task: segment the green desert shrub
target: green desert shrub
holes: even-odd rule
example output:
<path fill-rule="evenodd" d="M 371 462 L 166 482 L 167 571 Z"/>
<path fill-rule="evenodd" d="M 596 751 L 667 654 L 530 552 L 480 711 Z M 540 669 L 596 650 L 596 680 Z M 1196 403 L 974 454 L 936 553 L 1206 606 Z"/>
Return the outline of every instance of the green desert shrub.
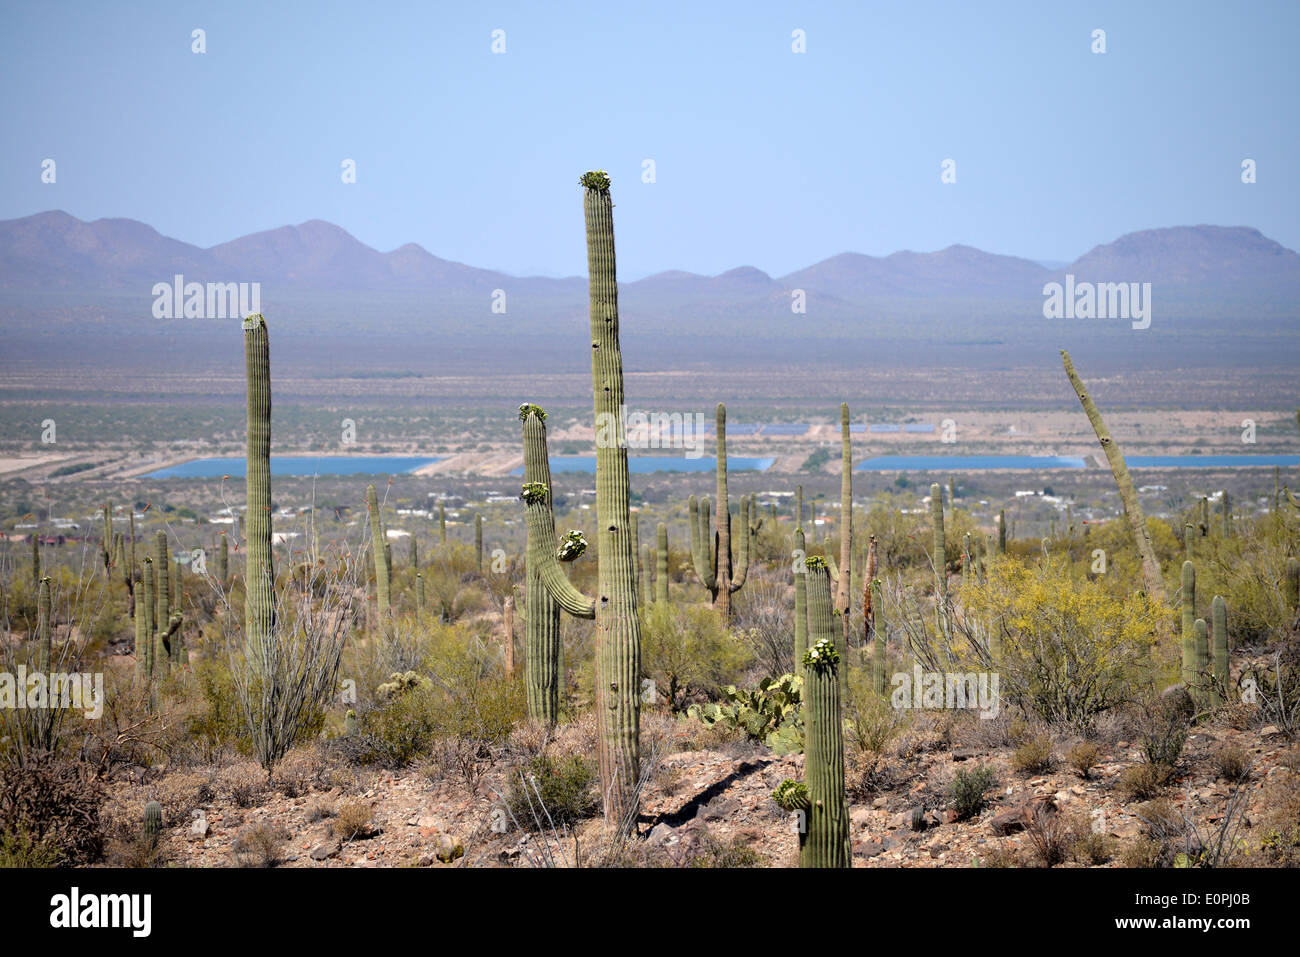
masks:
<path fill-rule="evenodd" d="M 987 765 L 981 765 L 971 769 L 961 769 L 957 771 L 948 787 L 948 797 L 949 807 L 962 819 L 970 818 L 981 811 L 985 805 L 987 792 L 996 785 L 996 775 L 992 768 Z"/>
<path fill-rule="evenodd" d="M 656 602 L 642 611 L 641 658 L 643 674 L 655 682 L 656 689 L 673 713 L 679 713 L 694 697 L 717 697 L 724 686 L 739 679 L 750 658 L 747 650 L 711 607 L 699 605 L 676 605 L 665 602 Z"/>
<path fill-rule="evenodd" d="M 520 826 L 532 830 L 548 830 L 552 827 L 571 827 L 580 820 L 595 815 L 599 810 L 600 804 L 596 784 L 597 775 L 590 762 L 576 755 L 558 758 L 543 754 L 538 756 L 513 774 L 508 800 L 511 813 Z"/>

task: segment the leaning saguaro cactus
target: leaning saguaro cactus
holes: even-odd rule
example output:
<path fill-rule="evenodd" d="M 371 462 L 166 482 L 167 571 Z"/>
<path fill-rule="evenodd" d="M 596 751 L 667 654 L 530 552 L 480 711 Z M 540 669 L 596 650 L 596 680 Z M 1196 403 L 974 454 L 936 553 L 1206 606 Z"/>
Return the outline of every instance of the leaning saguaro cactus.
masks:
<path fill-rule="evenodd" d="M 375 486 L 372 484 L 367 486 L 366 499 L 371 534 L 373 558 L 376 578 L 376 593 L 379 618 L 381 625 L 388 620 L 390 608 L 390 571 L 385 552 L 387 542 Z"/>
<path fill-rule="evenodd" d="M 246 475 L 245 633 L 247 653 L 257 668 L 265 668 L 266 652 L 272 639 L 275 623 L 274 571 L 272 546 L 270 455 L 271 425 L 271 401 L 269 343 L 265 321 L 259 313 L 244 319 L 243 326 L 246 366 L 246 402 L 247 406 Z"/>
<path fill-rule="evenodd" d="M 1110 434 L 1098 409 L 1073 365 L 1068 352 L 1061 350 L 1065 371 L 1105 454 L 1114 477 L 1141 562 L 1147 594 L 1162 605 L 1167 601 L 1161 570 L 1137 495 L 1122 453 Z"/>
<path fill-rule="evenodd" d="M 830 638 L 822 638 L 809 647 L 803 657 L 805 717 L 805 782 L 784 780 L 772 794 L 776 803 L 788 812 L 803 812 L 800 831 L 800 863 L 802 867 L 850 867 L 851 855 L 844 773 L 843 726 L 841 710 L 841 657 Z M 811 557 L 806 561 L 808 581 L 810 619 L 818 632 L 832 631 L 829 577 L 823 560 Z"/>
<path fill-rule="evenodd" d="M 716 471 L 716 530 L 709 529 L 709 504 L 705 498 L 702 511 L 693 495 L 690 499 L 690 534 L 693 566 L 698 580 L 709 591 L 713 604 L 726 622 L 731 617 L 731 595 L 743 587 L 749 566 L 750 528 L 747 499 L 742 496 L 740 501 L 738 553 L 734 569 L 731 551 L 732 526 L 728 499 L 725 404 L 719 403 L 716 412 L 716 438 L 717 448 Z"/>
<path fill-rule="evenodd" d="M 545 563 L 538 549 L 554 548 L 554 518 L 550 495 L 551 481 L 545 427 L 546 412 L 539 406 L 526 403 L 520 406 L 525 460 L 523 494 L 526 504 L 531 496 L 537 503 L 536 523 L 550 529 L 550 543 L 542 543 L 532 532 L 532 516 L 530 511 L 528 546 L 525 558 L 525 681 L 528 712 L 531 718 L 551 726 L 558 722 L 560 701 L 559 671 L 562 640 L 559 604 L 542 582 L 541 571 Z"/>

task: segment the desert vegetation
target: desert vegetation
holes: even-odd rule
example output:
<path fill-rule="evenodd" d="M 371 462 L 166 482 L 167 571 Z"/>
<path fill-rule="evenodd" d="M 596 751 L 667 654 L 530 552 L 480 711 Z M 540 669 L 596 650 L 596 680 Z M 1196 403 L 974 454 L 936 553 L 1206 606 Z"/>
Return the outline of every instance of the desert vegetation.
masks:
<path fill-rule="evenodd" d="M 0 864 L 7 866 L 837 867 L 866 866 L 1170 867 L 1295 866 L 1300 856 L 1300 505 L 1282 479 L 1266 509 L 1244 509 L 1228 494 L 1180 499 L 1163 518 L 1145 515 L 1118 442 L 1067 354 L 1062 366 L 1114 477 L 1121 507 L 1104 520 L 1055 519 L 1028 537 L 984 509 L 956 479 L 930 485 L 919 509 L 906 484 L 855 498 L 850 403 L 838 408 L 836 497 L 741 486 L 727 472 L 727 407 L 715 407 L 713 497 L 638 490 L 619 428 L 595 447 L 594 494 L 552 467 L 547 409 L 529 400 L 489 426 L 516 443 L 523 474 L 499 476 L 506 497 L 445 490 L 435 503 L 400 502 L 385 484 L 336 482 L 329 495 L 288 505 L 271 473 L 274 317 L 245 316 L 244 487 L 222 480 L 219 498 L 186 516 L 138 498 L 100 502 L 100 529 L 64 540 L 42 527 L 8 537 L 0 557 Z M 581 177 L 589 265 L 591 393 L 596 434 L 626 406 L 609 176 L 596 170 Z M 9 504 L 14 521 L 35 510 Z"/>

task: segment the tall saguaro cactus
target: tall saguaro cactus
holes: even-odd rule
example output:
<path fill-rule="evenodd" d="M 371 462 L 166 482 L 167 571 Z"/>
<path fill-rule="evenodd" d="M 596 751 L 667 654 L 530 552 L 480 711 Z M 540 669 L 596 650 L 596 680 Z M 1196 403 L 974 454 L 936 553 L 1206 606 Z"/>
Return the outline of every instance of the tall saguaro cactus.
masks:
<path fill-rule="evenodd" d="M 560 701 L 559 672 L 562 637 L 560 617 L 561 607 L 545 586 L 541 577 L 541 568 L 544 563 L 539 550 L 542 546 L 531 533 L 531 520 L 525 562 L 525 679 L 528 713 L 532 719 L 552 725 L 558 722 Z M 548 491 L 539 503 L 538 521 L 550 529 L 551 548 L 554 542 L 554 519 L 550 494 L 551 478 L 547 449 L 545 422 L 546 414 L 538 405 L 525 404 L 520 407 L 525 461 L 524 466 L 525 494 L 544 488 Z"/>
<path fill-rule="evenodd" d="M 799 675 L 803 675 L 803 658 L 808 646 L 807 578 L 806 569 L 806 541 L 802 528 L 797 526 L 794 533 L 794 546 L 793 563 L 795 598 L 794 607 L 794 672 Z"/>
<path fill-rule="evenodd" d="M 446 546 L 446 524 L 445 503 L 439 502 L 439 542 L 441 546 Z"/>
<path fill-rule="evenodd" d="M 387 542 L 375 486 L 371 484 L 366 489 L 366 500 L 371 534 L 373 558 L 376 578 L 377 606 L 381 628 L 389 617 L 391 597 L 390 580 L 390 570 L 385 551 Z"/>
<path fill-rule="evenodd" d="M 537 562 L 543 584 L 566 612 L 596 619 L 596 700 L 599 765 L 606 823 L 623 831 L 635 821 L 640 770 L 639 735 L 640 701 L 640 636 L 630 514 L 630 488 L 626 444 L 621 425 L 624 402 L 623 370 L 619 337 L 616 267 L 609 176 L 601 170 L 582 176 L 588 257 L 593 410 L 598 435 L 603 423 L 617 423 L 617 441 L 597 442 L 596 469 L 598 600 L 587 600 L 564 576 L 557 559 L 580 552 L 585 545 L 579 533 L 568 533 L 562 553 L 557 553 L 553 526 L 548 529 L 546 519 L 551 489 L 541 483 L 526 483 L 523 490 L 528 520 L 529 548 Z"/>
<path fill-rule="evenodd" d="M 668 580 L 669 576 L 668 541 L 667 527 L 665 523 L 658 523 L 656 531 L 656 561 L 655 602 L 668 602 Z"/>
<path fill-rule="evenodd" d="M 726 408 L 719 402 L 716 412 L 716 530 L 710 530 L 707 498 L 699 512 L 693 495 L 690 500 L 690 529 L 693 566 L 698 580 L 709 591 L 713 604 L 726 622 L 731 615 L 731 595 L 743 587 L 749 566 L 750 530 L 748 501 L 743 495 L 740 500 L 738 531 L 738 553 L 734 569 L 731 551 L 732 526 L 728 496 L 726 438 Z"/>
<path fill-rule="evenodd" d="M 841 403 L 841 417 L 842 463 L 841 487 L 840 556 L 836 585 L 835 609 L 840 614 L 843 634 L 841 649 L 846 650 L 849 646 L 851 613 L 852 543 L 852 455 L 850 433 L 850 412 L 847 403 Z"/>
<path fill-rule="evenodd" d="M 1160 567 L 1137 495 L 1123 456 L 1105 424 L 1101 414 L 1075 368 L 1067 351 L 1060 350 L 1065 371 L 1105 454 L 1120 494 L 1124 509 L 1142 565 L 1147 594 L 1162 605 L 1166 603 L 1166 594 Z"/>
<path fill-rule="evenodd" d="M 160 529 L 155 532 L 155 550 L 154 548 L 156 601 L 155 620 L 157 629 L 162 632 L 170 617 L 170 599 L 171 595 L 170 578 L 170 559 L 166 532 Z"/>
<path fill-rule="evenodd" d="M 1212 601 L 1211 624 L 1212 637 L 1211 641 L 1213 681 L 1211 687 L 1213 706 L 1223 705 L 1223 696 L 1228 689 L 1229 675 L 1229 658 L 1226 615 L 1226 604 L 1222 596 L 1216 595 Z"/>
<path fill-rule="evenodd" d="M 803 813 L 800 831 L 800 866 L 848 868 L 851 862 L 848 813 L 844 777 L 843 725 L 841 709 L 841 657 L 830 636 L 816 640 L 803 655 L 805 715 L 805 782 L 783 781 L 772 797 L 786 811 Z M 829 575 L 823 558 L 812 557 L 806 560 L 810 624 L 815 634 L 833 632 Z"/>
<path fill-rule="evenodd" d="M 872 615 L 870 624 L 873 647 L 873 667 L 872 672 L 873 690 L 880 695 L 884 695 L 888 684 L 886 672 L 887 664 L 887 655 L 882 596 L 881 594 L 883 586 L 880 579 L 874 577 L 868 586 L 872 595 Z"/>
<path fill-rule="evenodd" d="M 52 661 L 52 618 L 51 577 L 45 576 L 40 579 L 37 604 L 38 616 L 37 629 L 39 670 L 48 675 Z"/>
<path fill-rule="evenodd" d="M 483 523 L 481 513 L 476 513 L 474 518 L 475 536 L 474 540 L 477 570 L 481 573 L 483 566 Z"/>
<path fill-rule="evenodd" d="M 936 580 L 936 596 L 940 605 L 947 602 L 946 548 L 946 537 L 944 523 L 943 503 L 941 487 L 935 482 L 930 488 L 931 497 L 932 539 L 932 558 Z"/>
<path fill-rule="evenodd" d="M 216 566 L 217 578 L 220 585 L 224 589 L 228 579 L 228 558 L 229 554 L 228 541 L 226 532 L 222 531 L 219 535 Z"/>
<path fill-rule="evenodd" d="M 1180 595 L 1182 676 L 1183 681 L 1190 691 L 1193 687 L 1197 670 L 1196 663 L 1195 628 L 1195 566 L 1191 561 L 1185 561 L 1182 566 Z"/>
<path fill-rule="evenodd" d="M 246 402 L 247 406 L 246 475 L 245 631 L 247 652 L 259 668 L 265 669 L 266 652 L 272 639 L 275 623 L 274 569 L 272 546 L 270 457 L 271 429 L 271 400 L 269 342 L 265 320 L 259 313 L 244 319 L 243 326 L 246 367 Z"/>

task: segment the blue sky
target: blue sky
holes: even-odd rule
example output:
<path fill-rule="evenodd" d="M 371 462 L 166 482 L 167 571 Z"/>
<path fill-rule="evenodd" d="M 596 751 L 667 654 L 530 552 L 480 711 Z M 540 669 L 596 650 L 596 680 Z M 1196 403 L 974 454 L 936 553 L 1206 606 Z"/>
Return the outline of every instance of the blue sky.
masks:
<path fill-rule="evenodd" d="M 381 251 L 413 241 L 444 257 L 514 273 L 573 275 L 585 272 L 578 174 L 600 167 L 612 175 L 622 279 L 673 268 L 709 273 L 748 264 L 778 276 L 843 251 L 935 250 L 957 242 L 1036 259 L 1067 261 L 1128 231 L 1184 224 L 1250 225 L 1291 248 L 1300 248 L 1300 124 L 1296 123 L 1300 60 L 1288 48 L 1300 33 L 1300 3 L 767 3 L 738 3 L 92 3 L 8 4 L 0 15 L 0 219 L 58 207 L 84 219 L 123 215 L 200 246 L 315 217 L 334 222 Z M 1242 159 L 1257 160 L 1258 183 L 1241 184 Z M 44 158 L 57 161 L 57 183 L 39 181 Z M 957 183 L 940 183 L 941 162 L 955 159 Z M 191 53 L 192 29 L 206 30 L 206 54 Z M 357 183 L 341 183 L 342 160 L 356 160 Z M 1105 29 L 1107 53 L 1092 54 L 1090 34 Z M 791 52 L 794 29 L 805 30 L 807 53 Z M 506 53 L 491 53 L 494 29 L 505 30 Z M 646 158 L 656 161 L 656 183 L 641 182 Z"/>

